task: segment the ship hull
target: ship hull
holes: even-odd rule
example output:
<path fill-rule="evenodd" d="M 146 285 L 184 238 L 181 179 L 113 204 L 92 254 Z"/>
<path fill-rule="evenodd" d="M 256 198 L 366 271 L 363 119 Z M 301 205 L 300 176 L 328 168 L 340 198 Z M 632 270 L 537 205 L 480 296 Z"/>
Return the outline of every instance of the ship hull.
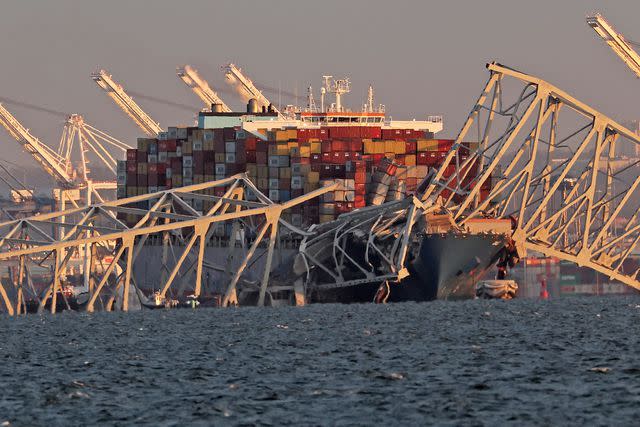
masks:
<path fill-rule="evenodd" d="M 407 267 L 410 275 L 398 283 L 381 284 L 376 282 L 341 288 L 313 290 L 310 294 L 310 303 L 358 303 L 382 301 L 388 302 L 421 301 L 464 299 L 469 299 L 475 297 L 475 284 L 498 259 L 508 239 L 505 235 L 495 234 L 445 233 L 447 234 L 429 234 L 423 237 L 420 247 L 413 259 L 408 262 Z"/>

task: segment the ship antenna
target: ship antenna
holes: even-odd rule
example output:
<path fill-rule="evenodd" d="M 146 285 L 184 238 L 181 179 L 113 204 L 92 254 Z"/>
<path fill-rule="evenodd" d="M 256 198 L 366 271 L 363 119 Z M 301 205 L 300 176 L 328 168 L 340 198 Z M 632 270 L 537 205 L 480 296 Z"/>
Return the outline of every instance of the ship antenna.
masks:
<path fill-rule="evenodd" d="M 311 112 L 317 112 L 317 107 L 316 109 L 315 101 L 313 95 L 312 87 L 310 85 L 308 88 L 308 93 L 307 98 L 308 96 L 307 105 L 307 109 Z"/>
<path fill-rule="evenodd" d="M 374 93 L 373 86 L 371 85 L 369 85 L 368 90 L 368 96 L 367 100 L 368 108 L 368 112 L 373 112 Z"/>

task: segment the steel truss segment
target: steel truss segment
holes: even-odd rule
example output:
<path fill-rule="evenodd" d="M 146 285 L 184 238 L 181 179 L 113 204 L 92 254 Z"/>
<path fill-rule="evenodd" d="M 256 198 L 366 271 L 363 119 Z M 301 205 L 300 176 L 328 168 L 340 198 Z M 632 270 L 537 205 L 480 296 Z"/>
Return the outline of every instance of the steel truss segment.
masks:
<path fill-rule="evenodd" d="M 473 218 L 514 216 L 515 226 L 512 237 L 522 258 L 529 249 L 587 266 L 635 288 L 640 288 L 637 271 L 624 271 L 625 261 L 639 249 L 640 227 L 636 227 L 640 210 L 640 181 L 637 162 L 622 162 L 617 154 L 624 148 L 633 151 L 640 145 L 640 137 L 614 120 L 549 83 L 543 80 L 495 63 L 487 64 L 490 77 L 442 165 L 433 175 L 420 200 L 438 203 L 451 211 L 458 225 L 463 226 Z M 477 137 L 470 131 L 477 126 Z"/>
<path fill-rule="evenodd" d="M 271 230 L 266 244 L 267 262 L 260 286 L 260 301 L 264 304 L 264 297 L 267 291 L 276 242 L 279 238 L 279 222 L 295 233 L 298 229 L 280 218 L 283 211 L 334 189 L 335 185 L 322 188 L 282 204 L 275 203 L 253 191 L 254 186 L 243 173 L 230 178 L 113 201 L 104 202 L 8 222 L 0 224 L 1 261 L 18 260 L 33 257 L 53 269 L 53 279 L 40 303 L 41 312 L 51 300 L 50 310 L 55 311 L 64 286 L 63 282 L 69 261 L 75 253 L 86 256 L 84 268 L 85 283 L 91 293 L 87 303 L 87 311 L 94 311 L 96 302 L 101 301 L 106 308 L 116 307 L 126 311 L 131 308 L 130 296 L 140 295 L 137 290 L 131 295 L 131 287 L 136 286 L 135 265 L 144 246 L 150 236 L 163 236 L 163 244 L 168 244 L 169 235 L 188 240 L 178 260 L 170 266 L 164 265 L 163 270 L 169 269 L 170 273 L 161 285 L 161 297 L 165 298 L 173 283 L 179 282 L 181 287 L 192 286 L 196 298 L 201 294 L 204 269 L 206 262 L 205 249 L 213 233 L 213 225 L 227 221 L 243 221 L 253 217 L 263 231 L 253 243 L 253 250 L 249 252 L 229 284 L 229 297 L 225 301 L 225 305 L 235 301 L 233 294 L 256 249 L 262 245 L 267 229 Z M 87 257 L 88 252 L 95 253 L 97 244 L 113 256 L 106 268 L 94 255 Z M 222 197 L 208 196 L 207 191 L 223 187 L 224 193 Z M 212 203 L 208 209 L 195 208 L 197 200 Z M 129 225 L 123 223 L 120 215 L 134 216 L 135 220 L 127 219 Z M 258 201 L 245 199 L 249 193 L 255 194 Z M 44 224 L 53 232 L 49 234 L 41 229 Z M 186 279 L 195 273 L 196 277 L 192 282 Z M 168 257 L 163 257 L 163 263 L 169 262 Z M 9 300 L 12 308 L 17 304 Z M 147 204 L 148 208 L 141 207 L 141 203 Z M 100 297 L 106 293 L 106 300 Z M 0 298 L 4 298 L 0 288 Z"/>

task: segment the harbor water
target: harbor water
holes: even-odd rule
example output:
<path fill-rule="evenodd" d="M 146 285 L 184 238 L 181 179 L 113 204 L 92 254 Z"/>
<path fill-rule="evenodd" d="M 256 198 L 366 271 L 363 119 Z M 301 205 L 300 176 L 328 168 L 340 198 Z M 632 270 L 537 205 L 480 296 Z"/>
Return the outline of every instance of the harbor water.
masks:
<path fill-rule="evenodd" d="M 363 305 L 312 305 L 307 307 L 157 310 L 126 313 L 68 313 L 0 319 L 0 425 L 218 425 L 222 424 L 321 425 L 419 424 L 462 425 L 635 424 L 639 412 L 640 392 L 640 339 L 636 333 L 640 318 L 639 296 L 558 298 L 554 300 L 472 301 Z"/>

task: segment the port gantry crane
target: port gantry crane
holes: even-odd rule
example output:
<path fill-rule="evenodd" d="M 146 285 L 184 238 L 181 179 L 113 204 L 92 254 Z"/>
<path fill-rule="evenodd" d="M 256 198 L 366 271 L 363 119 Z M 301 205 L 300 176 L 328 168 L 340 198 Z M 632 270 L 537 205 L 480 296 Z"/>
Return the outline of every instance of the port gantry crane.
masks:
<path fill-rule="evenodd" d="M 91 74 L 91 76 L 98 86 L 104 90 L 114 101 L 140 128 L 144 132 L 148 135 L 154 137 L 158 135 L 162 130 L 160 124 L 152 119 L 148 114 L 144 112 L 136 102 L 125 91 L 122 86 L 115 82 L 109 73 L 102 69 Z"/>
<path fill-rule="evenodd" d="M 272 110 L 280 115 L 282 115 L 254 84 L 248 77 L 246 77 L 238 67 L 232 63 L 230 63 L 223 67 L 227 81 L 234 87 L 245 103 L 252 98 L 257 99 L 258 106 L 267 108 L 271 105 Z"/>
<path fill-rule="evenodd" d="M 596 13 L 587 17 L 586 20 L 587 24 L 594 29 L 597 34 L 603 39 L 620 59 L 635 73 L 637 78 L 640 78 L 640 56 L 631 46 L 639 46 L 640 44 L 626 39 L 622 34 L 617 32 L 609 22 L 600 14 Z"/>
<path fill-rule="evenodd" d="M 185 65 L 177 68 L 177 75 L 187 86 L 191 88 L 196 95 L 202 100 L 207 108 L 211 108 L 213 104 L 217 104 L 221 106 L 222 112 L 230 112 L 232 111 L 213 89 L 212 90 L 207 81 L 202 78 L 194 68 L 189 65 Z"/>
<path fill-rule="evenodd" d="M 0 123 L 15 140 L 29 153 L 45 172 L 51 176 L 60 188 L 62 201 L 71 194 L 65 190 L 87 189 L 100 200 L 103 200 L 96 190 L 113 190 L 117 187 L 115 181 L 99 181 L 93 182 L 90 177 L 89 161 L 87 154 L 90 150 L 116 177 L 117 161 L 106 147 L 112 147 L 124 154 L 128 145 L 86 123 L 81 115 L 75 114 L 67 115 L 58 149 L 54 150 L 35 137 L 0 103 Z M 79 157 L 79 167 L 74 167 L 73 162 L 74 157 Z M 78 151 L 80 155 L 74 156 L 74 149 Z M 73 202 L 76 197 L 68 199 Z"/>

